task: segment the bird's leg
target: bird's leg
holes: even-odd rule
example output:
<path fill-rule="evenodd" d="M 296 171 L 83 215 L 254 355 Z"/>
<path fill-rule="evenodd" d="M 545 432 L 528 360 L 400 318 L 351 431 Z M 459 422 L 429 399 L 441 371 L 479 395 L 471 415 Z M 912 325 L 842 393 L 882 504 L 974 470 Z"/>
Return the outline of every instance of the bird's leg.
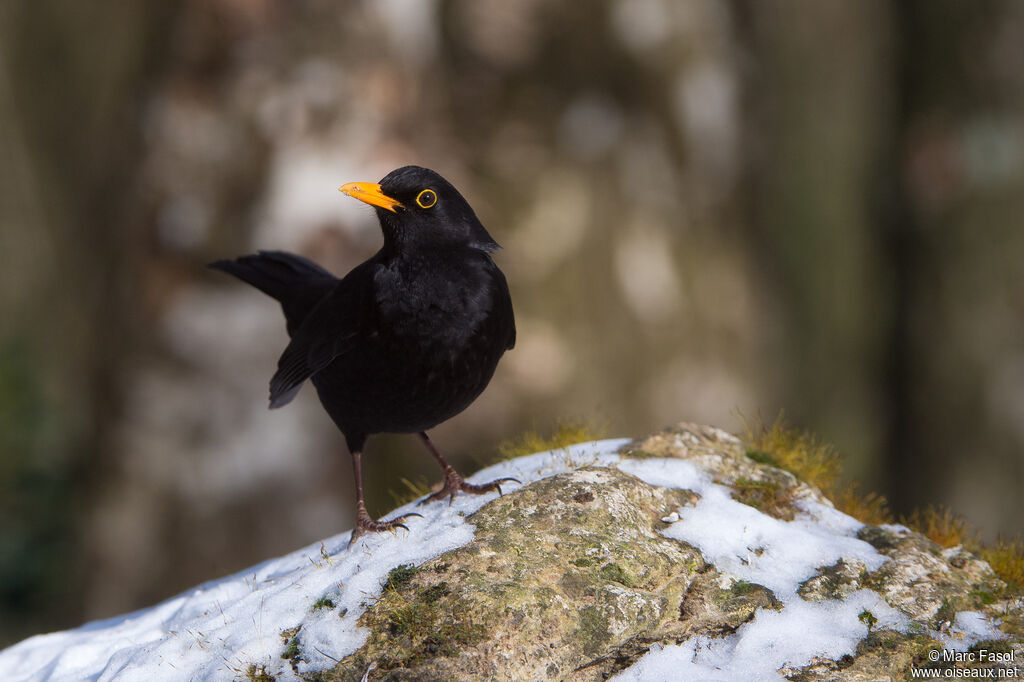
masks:
<path fill-rule="evenodd" d="M 421 504 L 441 499 L 448 495 L 450 504 L 454 500 L 456 492 L 460 491 L 473 494 L 481 494 L 496 490 L 501 495 L 500 483 L 511 482 L 521 483 L 518 479 L 508 477 L 499 479 L 479 485 L 467 483 L 446 460 L 435 447 L 425 432 L 419 432 L 418 436 L 442 468 L 445 478 L 442 489 L 422 500 Z"/>
<path fill-rule="evenodd" d="M 371 518 L 366 509 L 363 494 L 361 478 L 361 451 L 352 451 L 352 455 L 357 503 L 356 525 L 351 535 L 350 545 L 362 535 L 368 532 L 377 532 L 399 528 L 408 529 L 406 525 L 402 523 L 403 519 L 414 516 L 423 517 L 417 513 L 410 513 L 404 514 L 388 521 L 377 521 Z"/>

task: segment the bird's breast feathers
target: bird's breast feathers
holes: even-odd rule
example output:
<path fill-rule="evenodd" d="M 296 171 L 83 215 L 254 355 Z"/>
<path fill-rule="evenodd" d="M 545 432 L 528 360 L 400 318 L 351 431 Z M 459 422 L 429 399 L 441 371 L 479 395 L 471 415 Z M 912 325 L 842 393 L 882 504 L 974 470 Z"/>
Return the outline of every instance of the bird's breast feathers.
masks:
<path fill-rule="evenodd" d="M 472 265 L 458 268 L 446 267 L 430 268 L 428 262 L 415 267 L 381 265 L 374 274 L 375 297 L 381 322 L 399 336 L 449 345 L 467 343 L 475 334 L 493 310 L 496 292 L 492 278 L 486 269 Z"/>

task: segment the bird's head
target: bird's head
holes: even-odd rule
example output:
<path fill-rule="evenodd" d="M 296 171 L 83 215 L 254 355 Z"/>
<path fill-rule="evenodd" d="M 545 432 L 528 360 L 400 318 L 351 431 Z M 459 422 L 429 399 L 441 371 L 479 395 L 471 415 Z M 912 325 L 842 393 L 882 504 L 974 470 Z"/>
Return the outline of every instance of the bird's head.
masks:
<path fill-rule="evenodd" d="M 463 246 L 491 252 L 499 248 L 478 219 L 469 204 L 451 184 L 435 171 L 418 166 L 405 166 L 389 173 L 378 183 L 355 182 L 346 184 L 339 188 L 341 192 L 375 207 L 384 234 L 386 247 L 400 251 L 413 247 L 446 247 Z"/>

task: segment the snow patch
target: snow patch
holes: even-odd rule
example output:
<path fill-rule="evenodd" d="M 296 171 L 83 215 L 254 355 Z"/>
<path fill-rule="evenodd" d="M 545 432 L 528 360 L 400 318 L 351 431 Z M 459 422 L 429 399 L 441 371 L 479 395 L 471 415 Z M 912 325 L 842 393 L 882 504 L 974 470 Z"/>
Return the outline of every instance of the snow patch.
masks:
<path fill-rule="evenodd" d="M 804 505 L 802 513 L 790 522 L 777 519 L 733 499 L 729 488 L 712 482 L 707 474 L 688 461 L 663 459 L 624 460 L 618 468 L 653 485 L 686 488 L 701 495 L 694 506 L 678 510 L 679 520 L 670 524 L 662 533 L 668 537 L 684 541 L 698 548 L 709 563 L 739 579 L 767 586 L 784 605 L 803 601 L 796 591 L 800 584 L 818 573 L 821 568 L 835 564 L 840 558 L 862 561 L 870 571 L 878 568 L 888 559 L 869 544 L 855 537 L 855 533 L 864 524 L 822 504 Z"/>
<path fill-rule="evenodd" d="M 701 495 L 694 505 L 679 509 L 663 519 L 668 525 L 663 534 L 698 547 L 705 559 L 725 575 L 769 588 L 783 605 L 780 611 L 760 609 L 753 620 L 728 637 L 695 636 L 678 645 L 655 645 L 636 664 L 613 678 L 618 681 L 688 679 L 713 680 L 783 680 L 780 670 L 804 667 L 817 658 L 834 660 L 855 653 L 857 644 L 869 634 L 868 624 L 859 617 L 866 610 L 876 619 L 873 627 L 904 632 L 911 626 L 906 615 L 889 606 L 879 594 L 864 588 L 840 600 L 806 602 L 797 592 L 800 584 L 841 559 L 862 562 L 873 572 L 889 559 L 855 535 L 864 524 L 826 504 L 807 499 L 796 502 L 801 512 L 792 522 L 781 521 L 733 499 L 728 488 L 718 484 L 691 462 L 671 459 L 623 459 L 618 468 L 654 485 L 689 489 Z M 1003 637 L 992 622 L 982 613 L 960 612 L 948 634 L 928 633 L 962 652 L 978 640 Z M 911 532 L 902 526 L 886 526 L 900 532 Z"/>
<path fill-rule="evenodd" d="M 952 626 L 947 631 L 937 634 L 932 631 L 931 635 L 943 642 L 945 648 L 960 652 L 966 651 L 971 645 L 983 640 L 990 640 L 1005 639 L 1006 637 L 984 613 L 973 611 L 963 611 L 956 614 Z"/>
<path fill-rule="evenodd" d="M 280 658 L 284 648 L 280 632 L 301 625 L 299 639 L 304 660 L 298 668 L 301 673 L 324 669 L 360 648 L 370 633 L 356 624 L 366 607 L 378 598 L 389 571 L 402 564 L 418 565 L 472 541 L 475 530 L 464 518 L 498 495 L 493 493 L 481 496 L 461 495 L 452 504 L 434 503 L 419 507 L 414 502 L 394 511 L 389 517 L 416 510 L 424 516 L 406 520 L 411 532 L 369 534 L 350 547 L 348 532 L 224 578 L 211 581 L 148 609 L 85 625 L 77 629 L 32 637 L 0 652 L 0 678 L 8 682 L 37 682 L 123 680 L 153 682 L 188 679 L 235 681 L 252 665 L 261 665 L 280 681 L 297 679 L 288 663 Z M 577 445 L 500 463 L 475 474 L 467 480 L 478 483 L 511 476 L 527 483 L 590 464 L 613 465 L 620 457 L 614 453 L 628 440 L 616 439 Z M 335 606 L 316 609 L 312 606 L 324 596 Z"/>
<path fill-rule="evenodd" d="M 806 665 L 817 657 L 834 660 L 855 652 L 856 644 L 868 635 L 868 626 L 858 619 L 861 612 L 868 610 L 879 620 L 875 627 L 902 628 L 906 617 L 891 608 L 875 592 L 861 590 L 840 601 L 808 602 L 800 600 L 787 604 L 782 611 L 760 609 L 752 622 L 744 626 L 733 635 L 725 638 L 694 637 L 679 645 L 655 646 L 633 666 L 613 678 L 616 682 L 683 679 L 716 680 L 785 680 L 777 671 L 785 666 L 792 668 Z"/>

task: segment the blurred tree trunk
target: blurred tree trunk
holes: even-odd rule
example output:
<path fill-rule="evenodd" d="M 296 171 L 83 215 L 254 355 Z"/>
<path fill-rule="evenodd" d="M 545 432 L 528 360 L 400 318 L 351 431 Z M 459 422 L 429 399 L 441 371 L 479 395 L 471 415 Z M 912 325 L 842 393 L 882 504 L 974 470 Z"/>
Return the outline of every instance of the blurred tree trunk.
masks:
<path fill-rule="evenodd" d="M 783 0 L 737 4 L 752 55 L 748 99 L 758 105 L 748 112 L 750 224 L 759 243 L 760 266 L 774 283 L 780 323 L 771 324 L 768 357 L 780 359 L 768 391 L 780 394 L 790 420 L 812 429 L 850 455 L 850 474 L 887 493 L 899 513 L 942 501 L 965 515 L 989 537 L 1019 532 L 1024 506 L 1015 490 L 1022 478 L 1024 439 L 1024 360 L 1022 354 L 1024 294 L 1016 255 L 1024 246 L 1020 217 L 1024 211 L 1024 10 L 1019 3 L 996 0 L 981 2 L 822 3 Z"/>
<path fill-rule="evenodd" d="M 779 358 L 767 380 L 768 394 L 780 396 L 789 420 L 813 429 L 851 455 L 848 472 L 857 478 L 880 478 L 878 462 L 884 443 L 881 376 L 888 317 L 888 266 L 870 209 L 891 90 L 889 21 L 883 2 L 827 3 L 783 0 L 740 4 L 752 53 L 748 98 L 757 107 L 748 111 L 747 127 L 750 181 L 749 217 L 766 282 L 774 282 L 778 320 L 765 320 L 769 336 L 766 358 Z"/>
<path fill-rule="evenodd" d="M 77 599 L 65 599 L 81 585 L 83 568 L 77 548 L 77 525 L 87 493 L 74 478 L 96 479 L 104 472 L 104 432 L 117 410 L 116 369 L 131 343 L 125 323 L 133 235 L 128 232 L 133 169 L 141 147 L 136 115 L 142 83 L 155 68 L 163 43 L 157 30 L 174 10 L 175 3 L 86 3 L 27 0 L 0 4 L 0 146 L 6 153 L 0 172 L 0 392 L 5 422 L 0 437 L 2 489 L 10 491 L 0 505 L 0 583 L 5 591 L 0 614 L 0 643 L 41 628 L 72 625 L 80 618 Z"/>
<path fill-rule="evenodd" d="M 1020 257 L 1024 246 L 1024 125 L 1024 6 L 1011 0 L 993 0 L 971 3 L 917 0 L 892 5 L 899 49 L 894 70 L 898 86 L 891 159 L 884 177 L 897 197 L 887 202 L 882 222 L 892 267 L 894 310 L 887 380 L 891 402 L 888 452 L 893 478 L 890 488 L 898 508 L 905 510 L 942 499 L 983 529 L 988 538 L 1019 533 L 1024 519 L 1024 504 L 1018 490 L 1024 474 L 1024 302 Z"/>

